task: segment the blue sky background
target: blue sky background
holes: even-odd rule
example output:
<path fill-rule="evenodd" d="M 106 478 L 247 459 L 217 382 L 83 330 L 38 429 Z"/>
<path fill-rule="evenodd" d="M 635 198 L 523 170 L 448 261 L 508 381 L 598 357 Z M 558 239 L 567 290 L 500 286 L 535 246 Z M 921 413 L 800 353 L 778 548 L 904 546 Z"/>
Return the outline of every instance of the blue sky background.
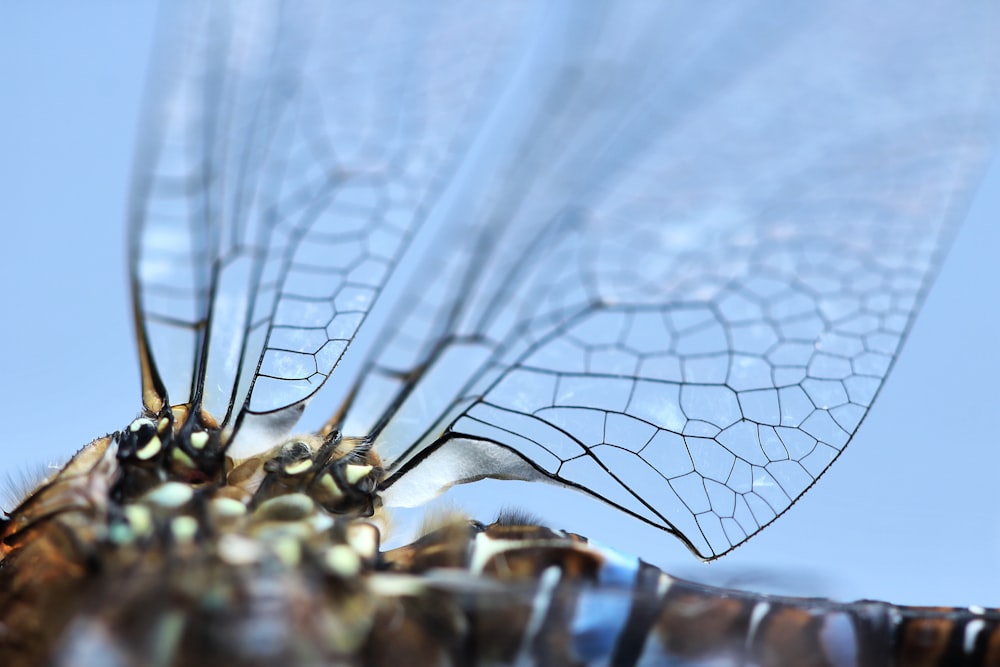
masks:
<path fill-rule="evenodd" d="M 486 520 L 503 504 L 519 504 L 544 517 L 553 503 L 573 503 L 574 523 L 562 526 L 640 555 L 670 571 L 717 583 L 849 599 L 868 597 L 915 604 L 1000 605 L 1000 455 L 997 434 L 1000 368 L 1000 168 L 989 174 L 896 367 L 858 436 L 826 477 L 780 520 L 746 545 L 714 565 L 701 566 L 671 538 L 578 497 L 513 483 L 477 483 L 454 494 L 468 511 Z M 30 13 L 24 3 L 0 5 L 0 319 L 0 434 L 0 471 L 16 476 L 33 465 L 61 461 L 92 438 L 125 425 L 139 409 L 138 377 L 128 311 L 123 230 L 129 171 L 154 14 L 152 8 L 136 3 L 66 3 L 59 14 Z"/>

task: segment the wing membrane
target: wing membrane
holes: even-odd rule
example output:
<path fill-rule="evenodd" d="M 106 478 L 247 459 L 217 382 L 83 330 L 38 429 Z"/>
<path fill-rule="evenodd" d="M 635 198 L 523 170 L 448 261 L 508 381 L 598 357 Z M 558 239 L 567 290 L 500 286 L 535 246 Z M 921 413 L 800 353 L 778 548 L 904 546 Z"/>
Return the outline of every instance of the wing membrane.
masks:
<path fill-rule="evenodd" d="M 141 155 L 132 208 L 132 276 L 147 408 L 154 411 L 165 401 L 194 403 L 236 427 L 247 414 L 286 428 L 330 375 L 418 232 L 430 239 L 349 398 L 328 426 L 372 439 L 390 474 L 384 488 L 389 502 L 413 504 L 449 485 L 488 476 L 548 480 L 580 488 L 677 535 L 704 558 L 725 554 L 785 511 L 838 457 L 864 418 L 895 357 L 990 151 L 997 96 L 996 9 L 937 3 L 843 3 L 830 7 L 638 2 L 608 10 L 567 2 L 545 7 L 398 3 L 327 8 L 321 19 L 296 5 L 259 5 L 253 13 L 193 10 L 190 41 L 169 43 L 179 65 L 161 77 L 155 139 Z"/>
<path fill-rule="evenodd" d="M 165 39 L 162 48 L 177 65 L 161 74 L 147 137 L 156 137 L 141 153 L 133 200 L 131 230 L 133 296 L 142 340 L 145 404 L 153 411 L 165 400 L 196 403 L 229 424 L 240 414 L 272 414 L 282 422 L 319 388 L 335 367 L 426 214 L 491 96 L 492 77 L 502 68 L 519 19 L 517 5 L 472 14 L 442 5 L 427 7 L 398 2 L 380 6 L 377 22 L 368 7 L 323 7 L 269 3 L 193 8 L 184 16 L 183 38 Z"/>
<path fill-rule="evenodd" d="M 685 9 L 610 15 L 583 26 L 538 66 L 533 110 L 511 109 L 512 145 L 480 180 L 482 208 L 452 223 L 443 234 L 463 250 L 392 325 L 399 331 L 428 333 L 421 346 L 400 334 L 379 349 L 352 400 L 366 413 L 390 415 L 374 422 L 349 409 L 343 426 L 377 434 L 376 447 L 393 472 L 386 488 L 390 501 L 409 505 L 441 486 L 488 476 L 549 479 L 588 490 L 648 522 L 679 534 L 702 557 L 717 557 L 738 545 L 784 512 L 833 462 L 858 428 L 895 358 L 949 237 L 991 150 L 997 62 L 990 37 L 996 16 L 939 5 L 870 7 L 860 3 L 787 15 L 768 25 L 757 14 L 710 16 L 694 25 Z M 463 388 L 456 395 L 445 384 L 458 378 Z"/>

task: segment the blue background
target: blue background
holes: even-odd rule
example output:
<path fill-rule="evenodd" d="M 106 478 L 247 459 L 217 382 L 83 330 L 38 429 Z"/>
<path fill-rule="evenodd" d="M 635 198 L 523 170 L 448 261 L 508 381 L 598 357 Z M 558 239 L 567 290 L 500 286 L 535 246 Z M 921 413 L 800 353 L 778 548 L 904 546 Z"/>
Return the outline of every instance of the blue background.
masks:
<path fill-rule="evenodd" d="M 717 583 L 847 599 L 867 597 L 914 604 L 1000 605 L 1000 502 L 1000 459 L 997 436 L 1000 323 L 1000 168 L 988 175 L 897 364 L 861 431 L 830 473 L 788 513 L 759 536 L 717 563 L 701 566 L 669 537 L 576 496 L 512 483 L 479 483 L 454 494 L 467 511 L 488 520 L 500 505 L 522 505 L 544 518 L 557 503 L 572 510 L 573 519 L 552 511 L 562 526 L 640 555 L 670 571 Z M 17 477 L 34 466 L 61 462 L 90 439 L 125 425 L 139 410 L 139 390 L 127 296 L 124 238 L 124 214 L 131 158 L 155 11 L 143 4 L 109 3 L 66 4 L 60 13 L 44 15 L 11 2 L 0 6 L 0 400 L 0 473 Z"/>

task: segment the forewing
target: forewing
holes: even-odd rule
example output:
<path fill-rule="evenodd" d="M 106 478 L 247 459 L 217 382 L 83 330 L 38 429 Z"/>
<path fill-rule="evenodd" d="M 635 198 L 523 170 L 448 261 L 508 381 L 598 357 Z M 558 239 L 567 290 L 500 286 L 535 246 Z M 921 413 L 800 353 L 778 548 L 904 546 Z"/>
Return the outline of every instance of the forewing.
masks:
<path fill-rule="evenodd" d="M 376 434 L 376 447 L 391 473 L 385 489 L 389 503 L 412 504 L 449 485 L 486 476 L 544 478 L 584 489 L 642 519 L 676 533 L 700 556 L 714 558 L 739 545 L 786 510 L 836 459 L 857 429 L 884 381 L 991 149 L 997 73 L 995 9 L 902 3 L 839 3 L 836 7 L 742 6 L 743 11 L 678 3 L 634 6 L 599 17 L 588 6 L 545 37 L 546 50 L 531 63 L 527 97 L 506 109 L 505 143 L 469 186 L 474 204 L 443 227 L 438 251 L 422 270 L 353 394 L 343 426 L 350 434 Z"/>
<path fill-rule="evenodd" d="M 512 4 L 466 12 L 447 3 L 275 3 L 191 5 L 159 45 L 161 66 L 153 86 L 131 205 L 130 256 L 133 299 L 140 342 L 145 406 L 155 412 L 164 402 L 198 404 L 225 423 L 238 424 L 242 414 L 266 414 L 285 426 L 332 372 L 470 140 L 518 33 L 520 5 Z"/>

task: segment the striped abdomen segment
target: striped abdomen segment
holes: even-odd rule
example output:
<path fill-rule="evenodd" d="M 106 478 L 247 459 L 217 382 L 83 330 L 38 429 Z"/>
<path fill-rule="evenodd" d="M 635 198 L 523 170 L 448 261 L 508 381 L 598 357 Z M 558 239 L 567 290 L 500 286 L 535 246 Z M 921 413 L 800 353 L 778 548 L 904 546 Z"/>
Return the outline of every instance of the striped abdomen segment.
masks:
<path fill-rule="evenodd" d="M 855 667 L 902 665 L 911 666 L 1000 665 L 1000 615 L 996 610 L 906 607 L 875 601 L 862 601 L 846 604 L 823 599 L 771 597 L 709 587 L 671 578 L 664 595 L 648 606 L 656 609 L 643 649 L 643 657 L 648 660 L 655 657 L 676 659 L 703 660 L 711 656 L 732 658 L 732 664 Z"/>
<path fill-rule="evenodd" d="M 458 662 L 560 665 L 715 665 L 867 667 L 889 665 L 1000 665 L 1000 614 L 996 610 L 904 607 L 873 601 L 838 603 L 823 599 L 767 596 L 702 585 L 672 577 L 653 566 L 578 537 L 542 528 L 496 524 L 473 531 L 463 548 L 453 531 L 450 539 L 426 539 L 410 547 L 386 554 L 389 567 L 427 576 L 431 581 L 450 568 L 462 568 L 482 583 L 499 580 L 503 588 L 465 591 L 463 605 L 468 621 L 465 650 L 457 650 Z"/>

